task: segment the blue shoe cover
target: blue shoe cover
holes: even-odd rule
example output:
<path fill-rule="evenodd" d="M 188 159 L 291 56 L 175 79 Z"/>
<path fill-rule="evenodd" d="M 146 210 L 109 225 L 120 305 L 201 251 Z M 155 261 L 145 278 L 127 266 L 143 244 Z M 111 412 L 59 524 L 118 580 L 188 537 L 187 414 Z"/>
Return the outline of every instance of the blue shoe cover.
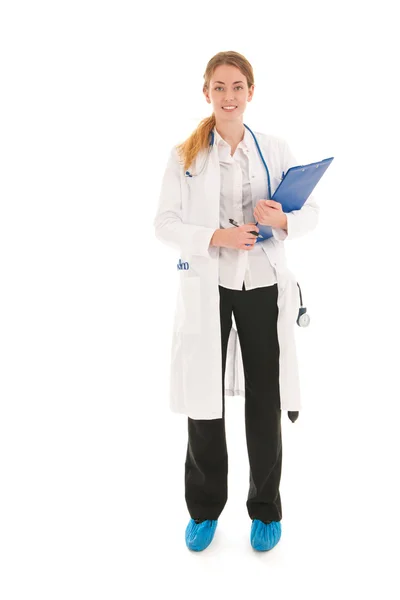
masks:
<path fill-rule="evenodd" d="M 206 520 L 197 524 L 194 519 L 190 519 L 185 532 L 185 539 L 187 547 L 191 550 L 196 551 L 201 551 L 208 547 L 212 540 L 217 526 L 217 520 Z"/>
<path fill-rule="evenodd" d="M 258 519 L 254 519 L 251 528 L 250 538 L 251 546 L 258 551 L 267 551 L 271 549 L 279 542 L 281 535 L 281 525 L 280 521 L 272 521 L 268 525 Z"/>

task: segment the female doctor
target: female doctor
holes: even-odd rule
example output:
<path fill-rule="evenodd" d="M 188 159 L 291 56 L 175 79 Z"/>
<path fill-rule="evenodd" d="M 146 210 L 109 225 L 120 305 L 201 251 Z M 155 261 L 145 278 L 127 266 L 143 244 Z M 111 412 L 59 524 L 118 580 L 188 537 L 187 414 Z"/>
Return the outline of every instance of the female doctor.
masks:
<path fill-rule="evenodd" d="M 225 395 L 243 395 L 245 400 L 245 429 L 250 470 L 247 509 L 251 521 L 250 544 L 256 551 L 268 551 L 280 540 L 282 511 L 279 489 L 282 463 L 281 408 L 295 411 L 300 407 L 296 356 L 293 331 L 299 308 L 299 299 L 296 279 L 286 266 L 284 240 L 302 235 L 316 226 L 319 208 L 311 195 L 300 210 L 284 213 L 280 204 L 270 199 L 280 180 L 281 174 L 297 163 L 285 140 L 272 135 L 252 132 L 243 122 L 243 114 L 254 93 L 253 69 L 244 56 L 236 52 L 219 52 L 209 61 L 205 71 L 203 92 L 207 102 L 213 106 L 213 115 L 204 119 L 186 141 L 172 149 L 162 183 L 158 209 L 154 222 L 156 237 L 182 253 L 177 266 L 180 280 L 171 351 L 171 410 L 188 415 L 188 440 L 185 467 L 185 499 L 191 517 L 185 532 L 186 546 L 193 551 L 203 551 L 213 540 L 218 520 L 227 500 L 228 458 L 225 431 Z M 255 222 L 272 227 L 273 236 L 257 243 L 258 228 Z M 267 166 L 262 162 L 256 139 Z M 232 326 L 233 315 L 237 331 Z"/>

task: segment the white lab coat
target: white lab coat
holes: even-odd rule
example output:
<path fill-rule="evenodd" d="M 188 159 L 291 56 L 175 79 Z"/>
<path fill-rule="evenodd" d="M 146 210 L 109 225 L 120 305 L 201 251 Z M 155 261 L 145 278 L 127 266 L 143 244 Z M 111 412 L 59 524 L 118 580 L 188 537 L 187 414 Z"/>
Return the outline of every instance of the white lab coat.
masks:
<path fill-rule="evenodd" d="M 206 165 L 201 174 L 191 177 L 186 177 L 176 149 L 172 148 L 162 182 L 157 213 L 154 220 L 155 234 L 158 239 L 179 251 L 176 262 L 187 263 L 188 269 L 174 269 L 179 280 L 171 346 L 170 382 L 170 407 L 173 412 L 182 413 L 194 419 L 214 419 L 222 417 L 222 360 L 218 276 L 219 247 L 208 247 L 213 233 L 219 228 L 220 172 L 218 149 L 215 144 L 211 149 Z M 279 378 L 281 410 L 296 411 L 301 408 L 300 387 L 294 329 L 300 306 L 299 292 L 296 276 L 287 268 L 284 241 L 304 235 L 317 225 L 319 208 L 311 194 L 301 209 L 287 213 L 288 234 L 281 229 L 273 229 L 274 236 L 260 243 L 275 270 L 278 284 L 278 310 L 277 329 L 280 352 L 279 359 Z M 254 132 L 269 170 L 272 196 L 279 183 L 282 172 L 298 164 L 285 140 L 276 136 Z M 228 343 L 224 387 L 225 396 L 239 395 L 245 398 L 245 384 L 242 358 L 234 315 Z M 252 151 L 257 154 L 251 178 L 265 178 L 265 198 L 268 198 L 267 174 L 254 142 Z M 190 172 L 198 173 L 204 164 L 208 151 L 203 149 L 189 168 Z"/>

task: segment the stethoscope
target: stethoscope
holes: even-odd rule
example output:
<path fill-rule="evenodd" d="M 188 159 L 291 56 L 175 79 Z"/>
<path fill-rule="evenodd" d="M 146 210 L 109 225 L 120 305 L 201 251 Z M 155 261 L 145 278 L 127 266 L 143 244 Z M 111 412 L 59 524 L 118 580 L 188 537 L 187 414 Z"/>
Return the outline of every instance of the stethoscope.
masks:
<path fill-rule="evenodd" d="M 308 326 L 310 322 L 310 318 L 306 311 L 307 311 L 306 307 L 302 307 L 302 295 L 300 285 L 296 282 L 299 288 L 300 300 L 300 307 L 298 316 L 296 321 L 299 326 L 304 327 Z M 258 151 L 267 173 L 268 185 L 268 190 L 269 198 L 271 198 L 270 176 L 268 167 L 265 161 L 259 145 L 257 140 L 254 134 L 250 128 L 245 124 L 244 125 L 252 135 L 257 147 Z M 190 177 L 196 176 L 201 174 L 205 167 L 208 162 L 210 154 L 214 144 L 214 132 L 213 129 L 210 133 L 211 138 L 210 141 L 207 155 L 203 165 L 199 173 L 193 174 L 188 171 L 185 172 L 185 176 Z"/>

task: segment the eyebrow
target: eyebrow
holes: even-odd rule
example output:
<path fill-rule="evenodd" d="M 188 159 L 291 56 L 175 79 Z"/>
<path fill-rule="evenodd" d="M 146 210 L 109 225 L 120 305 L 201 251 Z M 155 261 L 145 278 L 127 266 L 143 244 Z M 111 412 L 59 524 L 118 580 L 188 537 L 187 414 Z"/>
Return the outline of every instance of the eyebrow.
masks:
<path fill-rule="evenodd" d="M 234 84 L 232 85 L 239 83 L 245 83 L 242 81 L 237 81 L 232 83 Z M 220 83 L 224 85 L 225 85 L 224 82 L 220 81 L 216 81 L 213 83 Z"/>

